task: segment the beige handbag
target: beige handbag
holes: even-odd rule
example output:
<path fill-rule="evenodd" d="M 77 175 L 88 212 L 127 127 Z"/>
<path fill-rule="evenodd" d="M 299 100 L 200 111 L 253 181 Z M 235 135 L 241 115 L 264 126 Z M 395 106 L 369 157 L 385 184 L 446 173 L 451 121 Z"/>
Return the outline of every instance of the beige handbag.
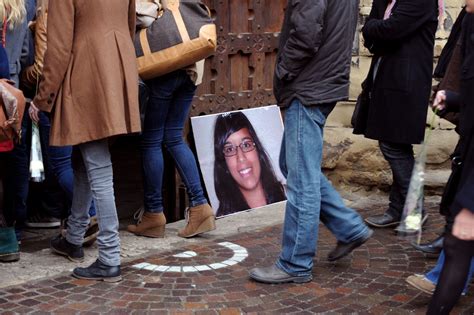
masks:
<path fill-rule="evenodd" d="M 201 1 L 195 0 L 170 0 L 166 1 L 162 1 L 163 7 L 163 11 L 158 17 L 148 28 L 140 30 L 138 35 L 135 39 L 135 46 L 139 73 L 142 79 L 146 80 L 154 78 L 188 66 L 208 57 L 214 53 L 217 45 L 217 40 L 216 27 L 209 14 L 209 10 Z"/>
<path fill-rule="evenodd" d="M 159 0 L 136 0 L 136 26 L 141 29 L 149 27 L 158 17 L 159 13 L 161 12 L 162 8 L 161 4 Z"/>

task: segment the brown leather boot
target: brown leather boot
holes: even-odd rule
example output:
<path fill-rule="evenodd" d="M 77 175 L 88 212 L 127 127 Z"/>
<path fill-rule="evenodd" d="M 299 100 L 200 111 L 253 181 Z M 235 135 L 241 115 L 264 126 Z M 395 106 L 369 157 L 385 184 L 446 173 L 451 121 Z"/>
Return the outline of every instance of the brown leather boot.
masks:
<path fill-rule="evenodd" d="M 154 238 L 163 238 L 165 232 L 166 218 L 163 213 L 156 213 L 146 212 L 142 209 L 140 209 L 135 216 L 135 219 L 137 219 L 137 224 L 133 225 L 129 225 L 127 228 L 128 231 L 136 235 L 149 237 Z"/>
<path fill-rule="evenodd" d="M 211 231 L 216 229 L 215 222 L 214 212 L 208 203 L 201 205 L 189 208 L 188 213 L 187 223 L 186 227 L 178 232 L 178 236 L 185 238 L 189 238 L 197 235 L 203 233 Z"/>

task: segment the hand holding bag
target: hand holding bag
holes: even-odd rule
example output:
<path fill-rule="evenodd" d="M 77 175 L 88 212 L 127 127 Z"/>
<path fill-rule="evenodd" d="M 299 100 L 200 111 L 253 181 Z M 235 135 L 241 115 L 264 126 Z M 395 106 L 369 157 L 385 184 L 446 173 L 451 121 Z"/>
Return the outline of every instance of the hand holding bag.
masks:
<path fill-rule="evenodd" d="M 142 79 L 146 80 L 158 77 L 193 64 L 198 61 L 206 58 L 214 53 L 217 45 L 217 37 L 215 24 L 213 24 L 207 8 L 201 1 L 195 0 L 170 0 L 162 2 L 164 9 L 162 13 L 152 24 L 149 28 L 140 30 L 138 35 L 135 39 L 135 46 L 139 73 Z"/>

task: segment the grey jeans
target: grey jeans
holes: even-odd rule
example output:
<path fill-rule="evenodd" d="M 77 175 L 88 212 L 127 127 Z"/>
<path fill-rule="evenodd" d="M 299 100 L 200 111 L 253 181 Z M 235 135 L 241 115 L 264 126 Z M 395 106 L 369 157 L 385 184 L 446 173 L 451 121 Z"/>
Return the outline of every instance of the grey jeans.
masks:
<path fill-rule="evenodd" d="M 67 234 L 66 238 L 68 242 L 77 245 L 81 245 L 90 220 L 88 212 L 93 198 L 96 208 L 99 227 L 99 232 L 97 240 L 99 251 L 99 260 L 104 264 L 110 266 L 116 266 L 120 265 L 120 243 L 118 229 L 119 225 L 115 201 L 113 183 L 113 173 L 111 159 L 108 145 L 108 141 L 105 139 L 81 144 L 74 147 L 73 154 L 74 184 L 74 190 L 71 211 L 68 221 Z"/>

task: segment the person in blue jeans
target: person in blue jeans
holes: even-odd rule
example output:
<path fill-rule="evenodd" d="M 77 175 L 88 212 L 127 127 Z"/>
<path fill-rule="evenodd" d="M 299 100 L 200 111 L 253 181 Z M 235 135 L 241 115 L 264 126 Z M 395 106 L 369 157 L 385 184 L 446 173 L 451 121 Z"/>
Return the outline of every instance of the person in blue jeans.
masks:
<path fill-rule="evenodd" d="M 259 282 L 276 284 L 292 282 L 299 283 L 307 282 L 312 280 L 313 259 L 315 255 L 320 221 L 335 235 L 338 241 L 336 248 L 329 253 L 328 260 L 335 261 L 345 256 L 368 240 L 373 232 L 367 227 L 358 213 L 344 205 L 343 200 L 322 172 L 321 165 L 323 146 L 323 132 L 327 117 L 338 101 L 348 98 L 351 49 L 357 21 L 358 0 L 350 0 L 336 2 L 313 0 L 301 1 L 289 0 L 282 31 L 280 37 L 280 45 L 275 69 L 274 92 L 279 105 L 286 108 L 285 119 L 285 130 L 280 155 L 280 167 L 287 180 L 287 202 L 283 229 L 282 248 L 279 258 L 272 266 L 253 268 L 250 273 L 250 277 Z"/>
<path fill-rule="evenodd" d="M 202 61 L 190 69 L 183 69 L 146 81 L 150 91 L 150 99 L 147 107 L 142 135 L 141 146 L 144 187 L 144 208 L 136 216 L 138 223 L 128 226 L 128 231 L 136 235 L 159 238 L 164 237 L 166 220 L 164 212 L 162 191 L 164 167 L 163 147 L 169 152 L 175 161 L 180 176 L 186 187 L 190 204 L 187 226 L 178 232 L 179 237 L 190 237 L 215 229 L 215 214 L 205 198 L 195 157 L 183 138 L 183 130 L 196 89 L 196 84 L 200 81 L 202 65 Z"/>

